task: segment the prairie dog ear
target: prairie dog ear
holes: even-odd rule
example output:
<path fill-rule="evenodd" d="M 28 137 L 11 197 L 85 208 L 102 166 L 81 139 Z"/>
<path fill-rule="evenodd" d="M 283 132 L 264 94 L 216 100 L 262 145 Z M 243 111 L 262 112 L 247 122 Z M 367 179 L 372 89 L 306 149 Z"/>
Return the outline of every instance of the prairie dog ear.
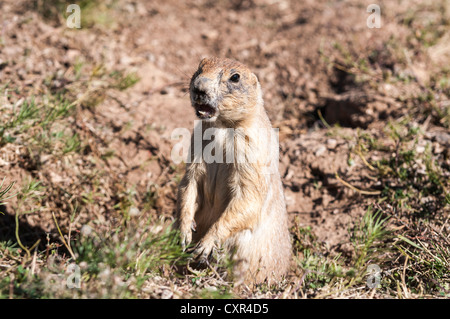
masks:
<path fill-rule="evenodd" d="M 199 68 L 203 66 L 203 65 L 208 59 L 209 58 L 206 57 L 202 58 L 198 66 Z"/>
<path fill-rule="evenodd" d="M 258 79 L 256 75 L 253 73 L 251 73 L 251 82 L 254 86 L 255 85 L 258 83 Z"/>

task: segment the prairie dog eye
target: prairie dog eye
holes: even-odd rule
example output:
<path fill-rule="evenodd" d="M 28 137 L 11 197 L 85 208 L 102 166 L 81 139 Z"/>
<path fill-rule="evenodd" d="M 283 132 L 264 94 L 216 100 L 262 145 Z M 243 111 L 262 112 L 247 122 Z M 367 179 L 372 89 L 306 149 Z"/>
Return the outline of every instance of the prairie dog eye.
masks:
<path fill-rule="evenodd" d="M 232 75 L 229 80 L 232 82 L 236 83 L 239 82 L 240 78 L 240 75 L 237 73 L 236 73 Z"/>

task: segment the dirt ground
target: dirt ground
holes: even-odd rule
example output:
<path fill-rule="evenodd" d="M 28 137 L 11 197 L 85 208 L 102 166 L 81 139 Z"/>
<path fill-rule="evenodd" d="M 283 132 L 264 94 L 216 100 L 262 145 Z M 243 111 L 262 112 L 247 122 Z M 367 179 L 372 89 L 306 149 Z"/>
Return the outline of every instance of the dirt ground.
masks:
<path fill-rule="evenodd" d="M 173 220 L 177 185 L 184 167 L 173 163 L 170 156 L 175 141 L 170 138 L 175 127 L 193 129 L 194 113 L 190 103 L 187 89 L 190 78 L 202 57 L 215 56 L 232 58 L 248 65 L 259 78 L 264 94 L 265 106 L 274 127 L 280 129 L 280 168 L 292 228 L 311 229 L 311 233 L 327 254 L 351 256 L 353 252 L 349 230 L 359 221 L 385 188 L 384 181 L 373 177 L 372 165 L 385 154 L 376 150 L 358 157 L 358 139 L 363 131 L 388 146 L 392 144 L 384 132 L 389 122 L 406 116 L 435 79 L 450 62 L 449 30 L 447 24 L 428 36 L 429 21 L 449 21 L 450 9 L 447 2 L 425 3 L 421 1 L 379 1 L 381 9 L 381 28 L 367 28 L 367 6 L 374 1 L 332 1 L 244 0 L 222 1 L 198 0 L 135 1 L 127 0 L 82 3 L 80 30 L 66 27 L 64 1 L 6 1 L 0 2 L 0 83 L 3 87 L 2 105 L 19 106 L 33 95 L 39 101 L 45 101 L 47 95 L 61 94 L 77 101 L 77 114 L 70 118 L 68 128 L 82 139 L 83 152 L 57 156 L 44 146 L 40 150 L 19 140 L 1 145 L 0 178 L 17 182 L 16 189 L 30 176 L 47 188 L 39 200 L 40 211 L 19 217 L 23 242 L 32 245 L 38 237 L 59 243 L 53 212 L 63 232 L 79 233 L 84 225 L 107 228 L 115 220 L 118 207 L 135 208 L 150 220 Z M 444 177 L 448 179 L 450 135 L 447 124 L 424 106 L 423 112 L 416 112 L 411 122 L 425 130 L 417 142 L 419 147 L 429 141 L 436 160 L 440 163 Z M 12 198 L 4 208 L 0 233 L 3 240 L 14 239 L 13 217 L 21 198 Z M 437 108 L 445 113 L 449 106 L 448 88 L 434 91 Z M 131 74 L 138 80 L 122 90 L 114 74 Z M 78 203 L 80 208 L 76 220 L 69 220 L 73 209 Z M 448 217 L 448 205 L 438 210 Z"/>

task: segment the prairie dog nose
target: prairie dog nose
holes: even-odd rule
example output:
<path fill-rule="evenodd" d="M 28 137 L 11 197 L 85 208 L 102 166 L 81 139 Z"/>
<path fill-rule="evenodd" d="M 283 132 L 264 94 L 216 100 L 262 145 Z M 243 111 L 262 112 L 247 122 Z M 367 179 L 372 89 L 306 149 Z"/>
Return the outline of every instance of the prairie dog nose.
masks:
<path fill-rule="evenodd" d="M 200 99 L 202 96 L 206 96 L 208 94 L 205 91 L 198 89 L 195 87 L 193 87 L 192 92 L 194 100 Z"/>
<path fill-rule="evenodd" d="M 194 81 L 193 86 L 194 90 L 200 94 L 207 94 L 208 91 L 211 86 L 211 79 L 208 78 L 203 76 L 198 76 Z"/>
<path fill-rule="evenodd" d="M 208 93 L 210 90 L 210 86 L 212 81 L 208 78 L 200 76 L 194 80 L 192 87 L 192 97 L 195 102 L 205 102 L 209 99 L 209 95 Z"/>

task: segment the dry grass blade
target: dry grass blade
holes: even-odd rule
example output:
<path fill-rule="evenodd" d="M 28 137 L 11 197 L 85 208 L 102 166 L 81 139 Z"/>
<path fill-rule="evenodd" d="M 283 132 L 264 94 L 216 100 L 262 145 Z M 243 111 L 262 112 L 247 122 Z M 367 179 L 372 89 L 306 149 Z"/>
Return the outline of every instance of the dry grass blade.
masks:
<path fill-rule="evenodd" d="M 365 195 L 380 195 L 381 193 L 381 191 L 369 191 L 361 190 L 355 187 L 344 180 L 339 176 L 337 172 L 335 172 L 335 176 L 337 180 L 341 182 L 342 184 L 359 193 Z"/>
<path fill-rule="evenodd" d="M 14 195 L 9 195 L 8 197 L 4 197 L 12 188 L 15 184 L 15 182 L 13 182 L 11 183 L 2 190 L 6 177 L 4 177 L 0 185 L 0 205 L 4 205 L 5 203 L 4 201 L 11 198 L 15 197 L 18 193 L 12 194 Z"/>
<path fill-rule="evenodd" d="M 360 148 L 361 148 L 360 144 L 358 150 L 356 150 L 356 152 L 359 156 L 363 162 L 370 170 L 375 171 L 376 169 L 370 164 L 369 164 L 363 155 Z"/>
<path fill-rule="evenodd" d="M 17 212 L 15 215 L 15 234 L 18 245 L 26 252 L 28 259 L 31 255 L 30 254 L 30 250 L 24 245 L 23 244 L 20 238 L 19 233 L 19 215 Z"/>
<path fill-rule="evenodd" d="M 71 245 L 68 245 L 60 229 L 58 222 L 57 222 L 55 214 L 52 212 L 53 219 L 56 226 L 61 239 L 64 245 L 68 250 L 71 256 L 75 261 L 76 259 L 76 257 L 73 252 L 70 246 Z"/>

